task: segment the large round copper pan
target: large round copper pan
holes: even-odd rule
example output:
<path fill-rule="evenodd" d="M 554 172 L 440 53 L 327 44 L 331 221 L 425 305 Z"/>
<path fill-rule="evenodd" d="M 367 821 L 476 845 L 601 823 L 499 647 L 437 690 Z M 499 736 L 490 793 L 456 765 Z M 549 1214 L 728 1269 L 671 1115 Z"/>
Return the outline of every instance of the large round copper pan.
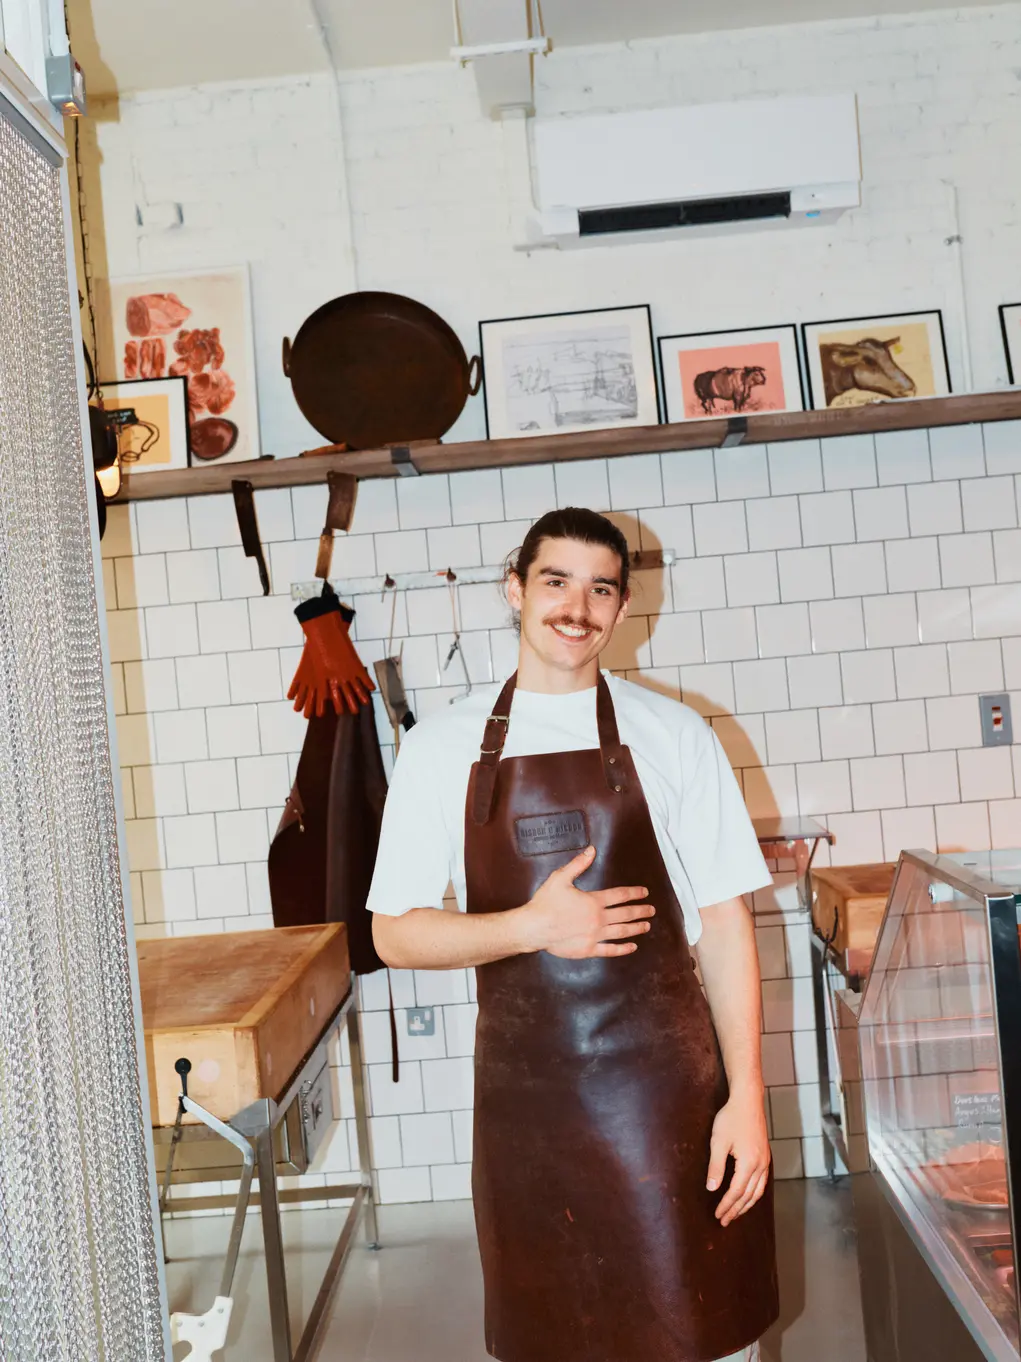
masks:
<path fill-rule="evenodd" d="M 408 297 L 381 291 L 362 291 L 340 296 L 323 305 L 306 319 L 293 341 L 283 341 L 283 364 L 297 402 L 306 419 L 330 442 L 359 450 L 415 440 L 438 440 L 456 421 L 468 396 L 477 392 L 481 379 L 481 361 L 476 357 L 470 363 L 453 328 L 427 306 Z"/>

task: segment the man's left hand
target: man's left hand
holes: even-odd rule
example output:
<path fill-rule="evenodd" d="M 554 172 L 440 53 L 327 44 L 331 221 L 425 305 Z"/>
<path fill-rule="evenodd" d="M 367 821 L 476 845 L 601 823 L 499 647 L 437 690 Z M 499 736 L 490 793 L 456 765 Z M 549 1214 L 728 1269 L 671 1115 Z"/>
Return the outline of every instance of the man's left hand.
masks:
<path fill-rule="evenodd" d="M 762 1196 L 767 1183 L 771 1158 L 765 1118 L 762 1090 L 746 1094 L 732 1093 L 728 1102 L 717 1114 L 712 1131 L 707 1189 L 714 1192 L 721 1184 L 725 1175 L 728 1156 L 733 1156 L 735 1167 L 730 1186 L 716 1208 L 715 1215 L 724 1227 L 749 1210 Z"/>

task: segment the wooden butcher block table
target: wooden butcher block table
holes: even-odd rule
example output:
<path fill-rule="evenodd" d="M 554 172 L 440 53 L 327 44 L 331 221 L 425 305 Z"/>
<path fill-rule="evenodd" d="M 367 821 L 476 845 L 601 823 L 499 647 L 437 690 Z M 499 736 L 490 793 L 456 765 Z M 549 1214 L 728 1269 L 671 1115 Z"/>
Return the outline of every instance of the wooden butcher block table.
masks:
<path fill-rule="evenodd" d="M 351 981 L 346 929 L 341 923 L 213 935 L 149 940 L 138 943 L 138 962 L 153 1125 L 170 1126 L 176 1119 L 181 1081 L 174 1064 L 182 1057 L 189 1059 L 188 1096 L 225 1121 L 259 1098 L 279 1099 L 305 1056 L 315 1047 L 326 1025 L 348 993 Z"/>
<path fill-rule="evenodd" d="M 258 1179 L 274 1362 L 306 1362 L 313 1354 L 357 1227 L 364 1216 L 369 1243 L 378 1246 L 372 1183 L 359 1023 L 353 995 L 346 926 L 338 923 L 226 934 L 150 940 L 139 943 L 137 951 L 154 1141 L 168 1152 L 160 1206 L 164 1210 L 178 1148 L 217 1141 L 240 1149 L 245 1167 L 220 1175 L 240 1178 L 239 1194 L 175 1199 L 173 1209 L 211 1209 L 235 1202 L 235 1215 L 221 1288 L 213 1309 L 203 1316 L 174 1315 L 181 1328 L 225 1329 L 222 1301 L 229 1297 L 254 1173 Z M 355 1182 L 278 1190 L 278 1140 L 296 1113 L 305 1163 L 314 1156 L 308 1130 L 316 1131 L 316 1148 L 335 1118 L 326 1058 L 327 1041 L 346 1022 L 360 1171 Z M 351 1202 L 325 1274 L 296 1346 L 292 1342 L 280 1208 L 281 1201 L 338 1200 Z M 176 1125 L 182 1084 L 176 1064 L 188 1060 L 186 1101 L 194 1104 Z"/>

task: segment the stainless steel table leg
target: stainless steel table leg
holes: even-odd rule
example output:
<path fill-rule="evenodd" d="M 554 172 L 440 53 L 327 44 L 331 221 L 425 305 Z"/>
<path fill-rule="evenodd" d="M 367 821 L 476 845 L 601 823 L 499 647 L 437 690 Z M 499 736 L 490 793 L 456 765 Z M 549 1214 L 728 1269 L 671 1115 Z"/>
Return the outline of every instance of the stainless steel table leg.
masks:
<path fill-rule="evenodd" d="M 371 1156 L 367 1110 L 365 1095 L 365 1076 L 357 1004 L 353 1002 L 348 1012 L 348 1034 L 352 1073 L 356 1129 L 359 1159 L 363 1182 L 367 1190 L 364 1206 L 365 1223 L 368 1246 L 374 1250 L 380 1249 L 377 1215 L 372 1183 Z"/>
<path fill-rule="evenodd" d="M 292 1355 L 288 1298 L 276 1177 L 275 1157 L 272 1127 L 268 1126 L 256 1137 L 256 1158 L 258 1170 L 262 1224 L 265 1251 L 274 1362 L 291 1362 Z"/>
<path fill-rule="evenodd" d="M 827 1033 L 827 1013 L 825 995 L 826 946 L 813 932 L 811 943 L 812 975 L 816 1039 L 819 1079 L 819 1091 L 823 1125 L 822 1135 L 824 1159 L 827 1176 L 832 1181 L 835 1177 L 835 1153 L 825 1127 L 826 1118 L 831 1114 L 831 1090 Z"/>
<path fill-rule="evenodd" d="M 254 1143 L 259 1187 L 274 1362 L 293 1362 L 286 1276 L 280 1217 L 274 1144 L 274 1128 L 278 1114 L 278 1105 L 266 1098 L 251 1104 L 229 1122 L 235 1129 Z"/>

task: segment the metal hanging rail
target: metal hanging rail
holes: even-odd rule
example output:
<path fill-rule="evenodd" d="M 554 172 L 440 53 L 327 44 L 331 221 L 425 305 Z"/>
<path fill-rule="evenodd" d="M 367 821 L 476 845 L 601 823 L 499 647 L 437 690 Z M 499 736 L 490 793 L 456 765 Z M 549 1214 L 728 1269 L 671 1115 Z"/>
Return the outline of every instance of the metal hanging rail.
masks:
<path fill-rule="evenodd" d="M 348 579 L 330 579 L 330 585 L 343 600 L 361 595 L 382 594 L 388 591 L 402 591 L 439 588 L 446 584 L 459 586 L 496 583 L 503 580 L 505 568 L 501 565 L 494 565 L 409 573 Z M 664 569 L 677 561 L 677 553 L 672 548 L 652 551 L 636 551 L 629 556 L 632 571 Z M 290 591 L 291 598 L 296 601 L 308 600 L 321 594 L 323 583 L 318 579 L 292 583 Z"/>

